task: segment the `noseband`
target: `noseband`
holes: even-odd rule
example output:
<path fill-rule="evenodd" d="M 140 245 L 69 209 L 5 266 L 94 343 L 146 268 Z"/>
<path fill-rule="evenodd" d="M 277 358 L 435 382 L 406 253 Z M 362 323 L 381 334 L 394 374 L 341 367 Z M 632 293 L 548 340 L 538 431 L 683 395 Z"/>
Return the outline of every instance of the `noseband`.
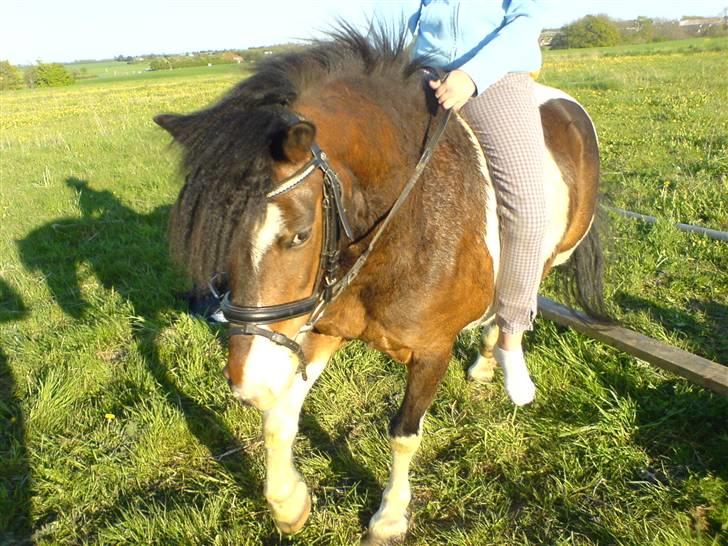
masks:
<path fill-rule="evenodd" d="M 326 155 L 314 141 L 311 147 L 312 159 L 294 174 L 280 183 L 275 189 L 266 194 L 267 199 L 271 199 L 288 192 L 305 182 L 317 168 L 323 172 L 323 224 L 324 235 L 317 277 L 311 297 L 277 305 L 251 307 L 237 306 L 231 302 L 229 291 L 220 296 L 215 287 L 217 275 L 208 283 L 212 293 L 220 302 L 220 310 L 230 325 L 228 331 L 230 337 L 238 335 L 256 335 L 264 337 L 279 345 L 285 347 L 298 356 L 297 373 L 301 372 L 303 380 L 307 382 L 306 359 L 300 344 L 285 335 L 259 326 L 282 321 L 310 314 L 306 323 L 293 337 L 311 330 L 321 317 L 326 306 L 338 297 L 351 283 L 362 268 L 380 236 L 415 184 L 431 157 L 432 153 L 452 113 L 448 110 L 435 128 L 409 181 L 372 238 L 367 248 L 343 277 L 339 279 L 341 231 L 352 242 L 354 235 L 343 204 L 341 181 L 329 163 Z M 300 117 L 293 114 L 294 122 L 301 121 Z"/>

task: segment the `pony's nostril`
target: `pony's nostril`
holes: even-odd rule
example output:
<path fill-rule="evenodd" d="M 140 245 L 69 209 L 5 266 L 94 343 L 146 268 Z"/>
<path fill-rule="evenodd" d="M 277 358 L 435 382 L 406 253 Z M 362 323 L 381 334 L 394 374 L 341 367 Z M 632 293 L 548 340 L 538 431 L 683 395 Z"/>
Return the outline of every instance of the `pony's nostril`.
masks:
<path fill-rule="evenodd" d="M 233 384 L 233 381 L 228 377 L 226 377 L 226 379 L 228 386 L 232 388 Z"/>
<path fill-rule="evenodd" d="M 222 373 L 225 378 L 227 382 L 228 386 L 232 387 L 233 383 L 230 377 L 227 367 L 225 367 Z"/>

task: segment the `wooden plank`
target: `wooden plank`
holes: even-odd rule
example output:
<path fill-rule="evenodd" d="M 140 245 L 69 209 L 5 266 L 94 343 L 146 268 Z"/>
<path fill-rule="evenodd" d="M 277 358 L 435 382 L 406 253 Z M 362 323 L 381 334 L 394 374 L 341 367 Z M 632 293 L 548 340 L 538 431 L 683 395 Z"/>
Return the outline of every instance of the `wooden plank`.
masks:
<path fill-rule="evenodd" d="M 583 313 L 571 309 L 539 295 L 539 312 L 545 318 L 569 327 L 657 366 L 681 376 L 722 396 L 728 396 L 728 367 L 648 337 L 628 329 L 614 325 L 604 325 L 590 318 Z"/>

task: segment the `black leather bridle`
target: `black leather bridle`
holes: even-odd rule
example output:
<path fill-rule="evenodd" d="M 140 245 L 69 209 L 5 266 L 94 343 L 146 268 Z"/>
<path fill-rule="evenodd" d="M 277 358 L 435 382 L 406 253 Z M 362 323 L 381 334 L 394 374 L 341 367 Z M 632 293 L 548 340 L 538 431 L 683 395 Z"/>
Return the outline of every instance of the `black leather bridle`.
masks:
<path fill-rule="evenodd" d="M 212 292 L 220 302 L 220 309 L 224 317 L 229 323 L 228 335 L 259 335 L 287 348 L 297 355 L 299 362 L 297 372 L 301 372 L 303 380 L 307 381 L 305 356 L 300 344 L 285 335 L 259 326 L 310 314 L 306 324 L 293 336 L 312 330 L 322 315 L 326 307 L 348 287 L 364 265 L 379 238 L 414 186 L 431 157 L 436 145 L 444 131 L 451 114 L 448 110 L 440 119 L 427 143 L 413 174 L 390 210 L 371 239 L 367 248 L 343 277 L 339 278 L 341 232 L 352 242 L 354 237 L 343 202 L 341 181 L 329 163 L 326 155 L 314 141 L 311 147 L 312 159 L 293 175 L 282 182 L 265 196 L 271 199 L 288 192 L 305 182 L 316 169 L 323 171 L 323 223 L 324 235 L 317 277 L 311 297 L 277 305 L 251 307 L 237 306 L 230 301 L 230 291 L 220 295 L 215 286 L 217 275 L 208 283 Z M 302 121 L 299 116 L 293 115 L 295 123 Z"/>

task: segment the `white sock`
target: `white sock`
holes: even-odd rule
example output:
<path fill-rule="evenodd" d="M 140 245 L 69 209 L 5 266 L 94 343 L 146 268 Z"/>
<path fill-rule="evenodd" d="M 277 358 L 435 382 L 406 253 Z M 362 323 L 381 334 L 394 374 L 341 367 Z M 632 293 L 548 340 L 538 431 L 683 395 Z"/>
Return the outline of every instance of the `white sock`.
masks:
<path fill-rule="evenodd" d="M 526 364 L 524 355 L 521 349 L 506 351 L 497 346 L 493 350 L 493 355 L 498 364 L 502 367 L 504 374 L 504 382 L 506 390 L 513 403 L 517 406 L 523 406 L 533 401 L 535 394 L 535 386 L 530 377 Z"/>

